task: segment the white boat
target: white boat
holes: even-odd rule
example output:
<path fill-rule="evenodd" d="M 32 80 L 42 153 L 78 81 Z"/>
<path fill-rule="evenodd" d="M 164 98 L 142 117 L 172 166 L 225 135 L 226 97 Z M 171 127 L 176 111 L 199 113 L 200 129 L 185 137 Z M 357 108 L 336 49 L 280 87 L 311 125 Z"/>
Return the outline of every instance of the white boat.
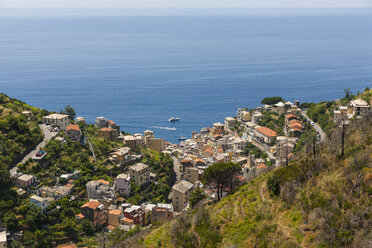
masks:
<path fill-rule="evenodd" d="M 172 117 L 167 121 L 172 122 L 178 121 L 181 119 L 174 117 Z"/>
<path fill-rule="evenodd" d="M 187 138 L 188 137 L 180 136 L 182 137 L 178 137 L 178 140 L 186 140 Z"/>

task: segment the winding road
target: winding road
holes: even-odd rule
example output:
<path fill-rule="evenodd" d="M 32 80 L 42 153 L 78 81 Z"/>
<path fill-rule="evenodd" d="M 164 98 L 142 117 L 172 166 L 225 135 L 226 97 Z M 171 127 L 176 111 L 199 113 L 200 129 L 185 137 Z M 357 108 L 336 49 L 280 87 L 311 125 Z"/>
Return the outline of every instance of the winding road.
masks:
<path fill-rule="evenodd" d="M 177 178 L 176 182 L 179 182 L 181 180 L 181 176 L 180 165 L 181 165 L 180 161 L 177 157 L 173 156 L 172 155 L 173 163 L 174 170 L 177 176 Z"/>
<path fill-rule="evenodd" d="M 324 143 L 327 141 L 327 136 L 322 129 L 319 124 L 316 123 L 312 121 L 308 116 L 306 112 L 307 111 L 302 111 L 302 115 L 311 123 L 313 122 L 314 124 L 313 126 L 318 133 L 319 131 L 320 136 L 319 143 L 323 144 Z"/>
<path fill-rule="evenodd" d="M 37 145 L 37 147 L 24 157 L 20 163 L 24 163 L 30 158 L 31 158 L 36 155 L 36 154 L 40 149 L 46 145 L 49 140 L 58 134 L 58 132 L 51 132 L 48 130 L 48 126 L 47 126 L 44 124 L 40 124 L 39 126 L 41 129 L 44 135 L 43 141 Z"/>

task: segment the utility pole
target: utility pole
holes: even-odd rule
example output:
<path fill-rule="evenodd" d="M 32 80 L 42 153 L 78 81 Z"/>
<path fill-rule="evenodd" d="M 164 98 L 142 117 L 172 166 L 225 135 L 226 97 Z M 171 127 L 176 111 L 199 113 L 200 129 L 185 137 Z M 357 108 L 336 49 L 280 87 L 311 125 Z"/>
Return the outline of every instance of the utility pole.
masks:
<path fill-rule="evenodd" d="M 316 135 L 313 139 L 313 157 L 315 160 L 316 152 Z"/>

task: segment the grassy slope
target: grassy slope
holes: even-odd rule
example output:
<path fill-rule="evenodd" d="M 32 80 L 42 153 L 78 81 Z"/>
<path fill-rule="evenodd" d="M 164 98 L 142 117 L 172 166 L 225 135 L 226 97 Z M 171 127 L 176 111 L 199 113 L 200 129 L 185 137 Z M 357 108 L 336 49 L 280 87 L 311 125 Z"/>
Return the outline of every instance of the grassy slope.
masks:
<path fill-rule="evenodd" d="M 37 124 L 38 118 L 42 110 L 28 105 L 15 99 L 12 99 L 0 92 L 0 138 L 1 142 L 0 149 L 0 164 L 3 169 L 7 169 L 18 161 L 24 153 L 31 149 L 42 140 L 43 136 L 41 131 Z M 21 113 L 26 110 L 31 111 L 33 115 L 29 122 Z"/>
<path fill-rule="evenodd" d="M 179 218 L 167 224 L 155 228 L 147 235 L 137 239 L 137 244 L 147 247 L 255 247 L 366 247 L 371 244 L 372 239 L 369 226 L 371 211 L 371 180 L 372 174 L 370 161 L 372 152 L 372 119 L 358 121 L 348 128 L 346 136 L 345 159 L 339 157 L 340 152 L 338 138 L 341 134 L 336 130 L 332 142 L 318 148 L 317 158 L 313 159 L 310 155 L 303 152 L 299 154 L 289 167 L 279 168 L 244 185 L 234 193 L 224 198 L 220 202 L 205 207 L 211 218 L 211 225 L 217 228 L 217 233 L 222 239 L 216 243 L 211 237 L 216 234 L 212 232 L 204 232 L 201 228 L 197 228 L 199 220 L 198 213 L 202 210 L 195 210 L 187 215 L 186 219 L 190 219 L 191 225 L 185 225 L 185 232 L 189 241 L 196 237 L 196 242 L 183 243 L 182 238 L 174 234 L 174 227 L 182 224 Z M 267 183 L 267 178 L 274 178 L 280 186 L 280 194 L 271 196 Z M 354 187 L 360 176 L 360 187 Z"/>

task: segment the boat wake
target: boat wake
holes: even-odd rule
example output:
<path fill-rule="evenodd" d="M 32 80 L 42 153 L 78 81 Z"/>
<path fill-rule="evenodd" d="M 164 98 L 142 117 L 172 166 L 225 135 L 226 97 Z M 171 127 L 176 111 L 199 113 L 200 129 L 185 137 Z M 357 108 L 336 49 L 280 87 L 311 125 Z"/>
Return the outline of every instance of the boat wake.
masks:
<path fill-rule="evenodd" d="M 174 131 L 177 129 L 174 127 L 167 127 L 155 126 L 150 127 L 153 128 L 167 130 Z"/>

